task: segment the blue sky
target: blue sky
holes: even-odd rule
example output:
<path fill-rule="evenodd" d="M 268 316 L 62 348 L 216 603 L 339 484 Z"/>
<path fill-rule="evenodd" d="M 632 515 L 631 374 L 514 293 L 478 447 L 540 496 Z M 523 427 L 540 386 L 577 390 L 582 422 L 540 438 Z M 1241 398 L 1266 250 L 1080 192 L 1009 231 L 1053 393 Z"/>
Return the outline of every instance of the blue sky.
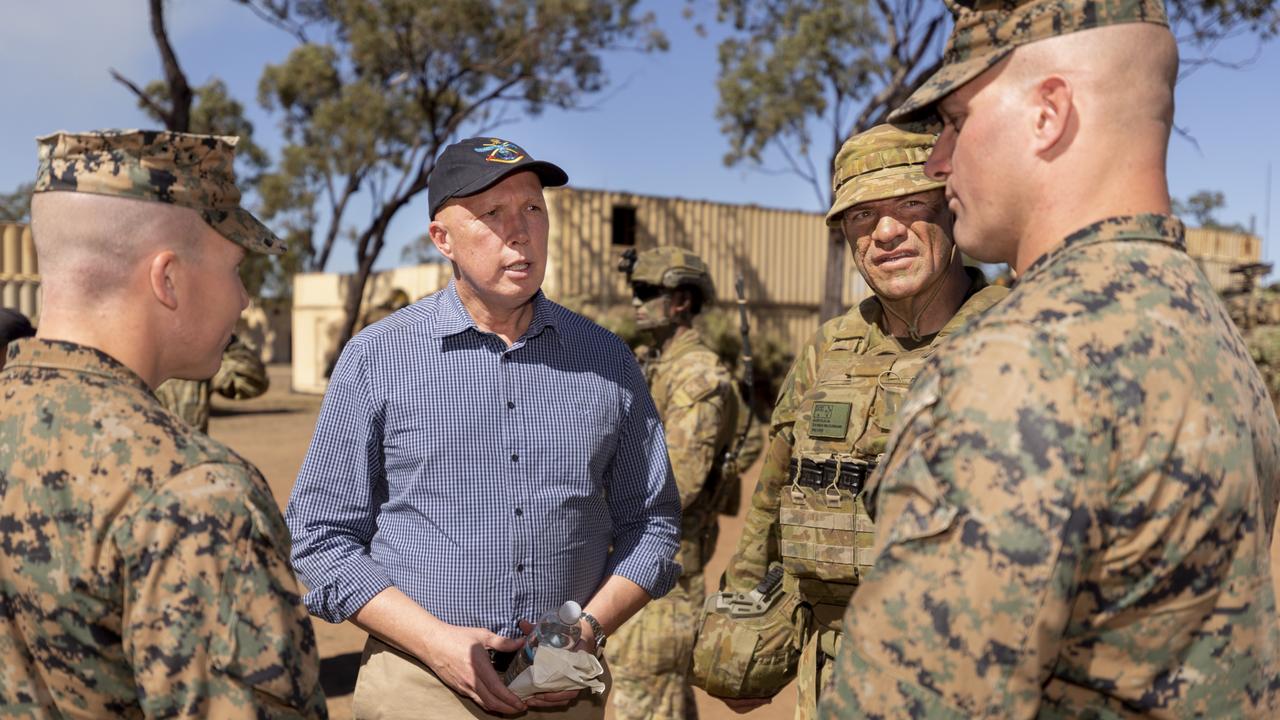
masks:
<path fill-rule="evenodd" d="M 685 0 L 648 1 L 672 43 L 670 52 L 656 54 L 614 53 L 606 59 L 613 84 L 583 112 L 554 111 L 501 126 L 497 133 L 524 145 L 534 156 L 560 163 L 576 186 L 810 210 L 820 210 L 812 186 L 794 176 L 761 173 L 742 167 L 726 168 L 720 160 L 728 147 L 715 120 L 716 32 L 701 38 L 681 15 Z M 149 126 L 130 94 L 107 74 L 112 67 L 140 84 L 160 76 L 160 61 L 149 31 L 146 3 L 139 0 L 45 0 L 39 3 L 8 0 L 0 61 L 5 69 L 5 112 L 0 113 L 0 189 L 7 191 L 32 177 L 35 165 L 34 137 L 51 130 Z M 1273 42 L 1263 46 L 1256 62 L 1241 70 L 1204 67 L 1184 80 L 1177 93 L 1177 122 L 1197 140 L 1198 146 L 1176 136 L 1170 145 L 1169 172 L 1172 195 L 1183 198 L 1200 189 L 1223 190 L 1228 204 L 1220 219 L 1266 230 L 1265 185 L 1268 163 L 1272 165 L 1270 240 L 1263 245 L 1269 260 L 1280 257 L 1280 142 L 1274 130 L 1280 110 L 1280 46 Z M 284 59 L 295 41 L 229 0 L 172 0 L 169 12 L 171 39 L 193 86 L 219 76 L 246 107 L 256 127 L 255 138 L 271 151 L 279 147 L 277 119 L 256 106 L 256 86 L 263 65 Z M 401 246 L 426 229 L 425 195 L 400 213 L 390 232 L 391 240 L 379 266 L 398 264 Z M 1232 59 L 1253 56 L 1256 43 L 1246 37 L 1223 44 L 1218 55 Z M 347 246 L 337 249 L 330 270 L 352 269 L 354 252 Z"/>

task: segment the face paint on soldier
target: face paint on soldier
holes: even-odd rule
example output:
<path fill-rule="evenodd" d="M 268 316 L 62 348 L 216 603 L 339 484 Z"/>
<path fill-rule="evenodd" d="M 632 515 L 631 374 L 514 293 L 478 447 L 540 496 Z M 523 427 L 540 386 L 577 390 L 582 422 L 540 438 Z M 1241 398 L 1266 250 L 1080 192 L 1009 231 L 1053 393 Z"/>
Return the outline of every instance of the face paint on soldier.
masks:
<path fill-rule="evenodd" d="M 661 327 L 667 323 L 670 314 L 669 297 L 661 287 L 647 283 L 636 282 L 632 286 L 633 295 L 632 304 L 634 309 L 636 326 L 638 330 L 650 330 Z"/>
<path fill-rule="evenodd" d="M 952 252 L 951 230 L 954 218 L 946 207 L 942 189 L 936 189 L 920 193 L 860 203 L 846 210 L 841 218 L 841 226 L 854 257 L 856 267 L 877 294 L 890 300 L 912 297 L 932 287 L 949 266 Z"/>

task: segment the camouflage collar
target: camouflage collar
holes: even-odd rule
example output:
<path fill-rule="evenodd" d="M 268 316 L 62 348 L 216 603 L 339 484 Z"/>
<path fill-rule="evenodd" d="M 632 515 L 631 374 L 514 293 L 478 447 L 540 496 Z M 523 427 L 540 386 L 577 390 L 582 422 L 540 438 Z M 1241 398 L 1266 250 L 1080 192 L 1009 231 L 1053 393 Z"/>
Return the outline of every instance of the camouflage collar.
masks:
<path fill-rule="evenodd" d="M 137 374 L 115 358 L 98 349 L 67 341 L 30 338 L 10 343 L 5 370 L 26 367 L 36 369 L 55 369 L 100 376 L 112 379 L 127 385 L 132 385 L 151 395 L 152 390 Z"/>
<path fill-rule="evenodd" d="M 431 327 L 431 336 L 440 338 L 456 335 L 468 330 L 482 332 L 477 326 L 470 313 L 463 304 L 457 292 L 456 279 L 451 279 L 443 293 L 442 302 L 436 305 L 435 321 Z M 555 331 L 556 323 L 550 302 L 540 288 L 532 298 L 534 314 L 529 326 L 521 338 L 528 339 L 539 335 L 548 327 L 554 331 L 548 334 L 558 342 L 560 338 Z"/>
<path fill-rule="evenodd" d="M 1130 216 L 1115 216 L 1095 222 L 1068 235 L 1061 244 L 1037 259 L 1018 280 L 1019 284 L 1023 284 L 1065 255 L 1077 248 L 1105 242 L 1120 242 L 1134 240 L 1162 242 L 1185 251 L 1185 228 L 1180 220 L 1170 215 L 1156 214 L 1141 214 Z"/>
<path fill-rule="evenodd" d="M 657 362 L 668 362 L 673 361 L 693 351 L 700 349 L 711 350 L 707 346 L 699 330 L 695 326 L 691 328 L 672 340 L 671 344 L 659 355 Z"/>

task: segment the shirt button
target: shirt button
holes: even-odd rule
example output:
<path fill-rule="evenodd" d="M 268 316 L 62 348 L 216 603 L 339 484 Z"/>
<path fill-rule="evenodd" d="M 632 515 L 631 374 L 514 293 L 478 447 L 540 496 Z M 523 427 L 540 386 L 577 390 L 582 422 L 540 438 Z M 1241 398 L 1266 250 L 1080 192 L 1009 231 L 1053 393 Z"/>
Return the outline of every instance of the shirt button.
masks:
<path fill-rule="evenodd" d="M 518 462 L 518 454 L 512 454 L 511 457 L 511 461 L 514 462 Z"/>
<path fill-rule="evenodd" d="M 523 572 L 524 568 L 524 564 L 517 564 L 516 567 L 516 571 L 519 572 Z"/>
<path fill-rule="evenodd" d="M 523 512 L 522 508 L 516 508 L 515 511 L 515 515 L 518 516 L 523 516 Z"/>
<path fill-rule="evenodd" d="M 514 409 L 515 407 L 515 403 L 511 401 L 508 401 L 506 405 L 508 409 Z"/>

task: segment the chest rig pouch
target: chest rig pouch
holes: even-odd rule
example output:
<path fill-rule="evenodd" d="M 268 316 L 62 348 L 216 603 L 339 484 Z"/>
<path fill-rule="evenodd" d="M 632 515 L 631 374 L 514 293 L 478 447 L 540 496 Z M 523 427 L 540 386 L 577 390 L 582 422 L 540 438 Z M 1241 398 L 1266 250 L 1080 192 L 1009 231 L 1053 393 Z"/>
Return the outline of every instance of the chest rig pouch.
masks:
<path fill-rule="evenodd" d="M 799 404 L 795 427 L 795 446 L 789 469 L 789 483 L 780 494 L 780 551 L 785 569 L 800 581 L 800 591 L 809 602 L 843 606 L 872 562 L 874 527 L 863 503 L 862 492 L 883 451 L 899 406 L 910 384 L 931 352 L 932 346 L 905 353 L 889 338 L 868 345 L 866 336 L 834 338 L 818 359 L 816 382 Z"/>

